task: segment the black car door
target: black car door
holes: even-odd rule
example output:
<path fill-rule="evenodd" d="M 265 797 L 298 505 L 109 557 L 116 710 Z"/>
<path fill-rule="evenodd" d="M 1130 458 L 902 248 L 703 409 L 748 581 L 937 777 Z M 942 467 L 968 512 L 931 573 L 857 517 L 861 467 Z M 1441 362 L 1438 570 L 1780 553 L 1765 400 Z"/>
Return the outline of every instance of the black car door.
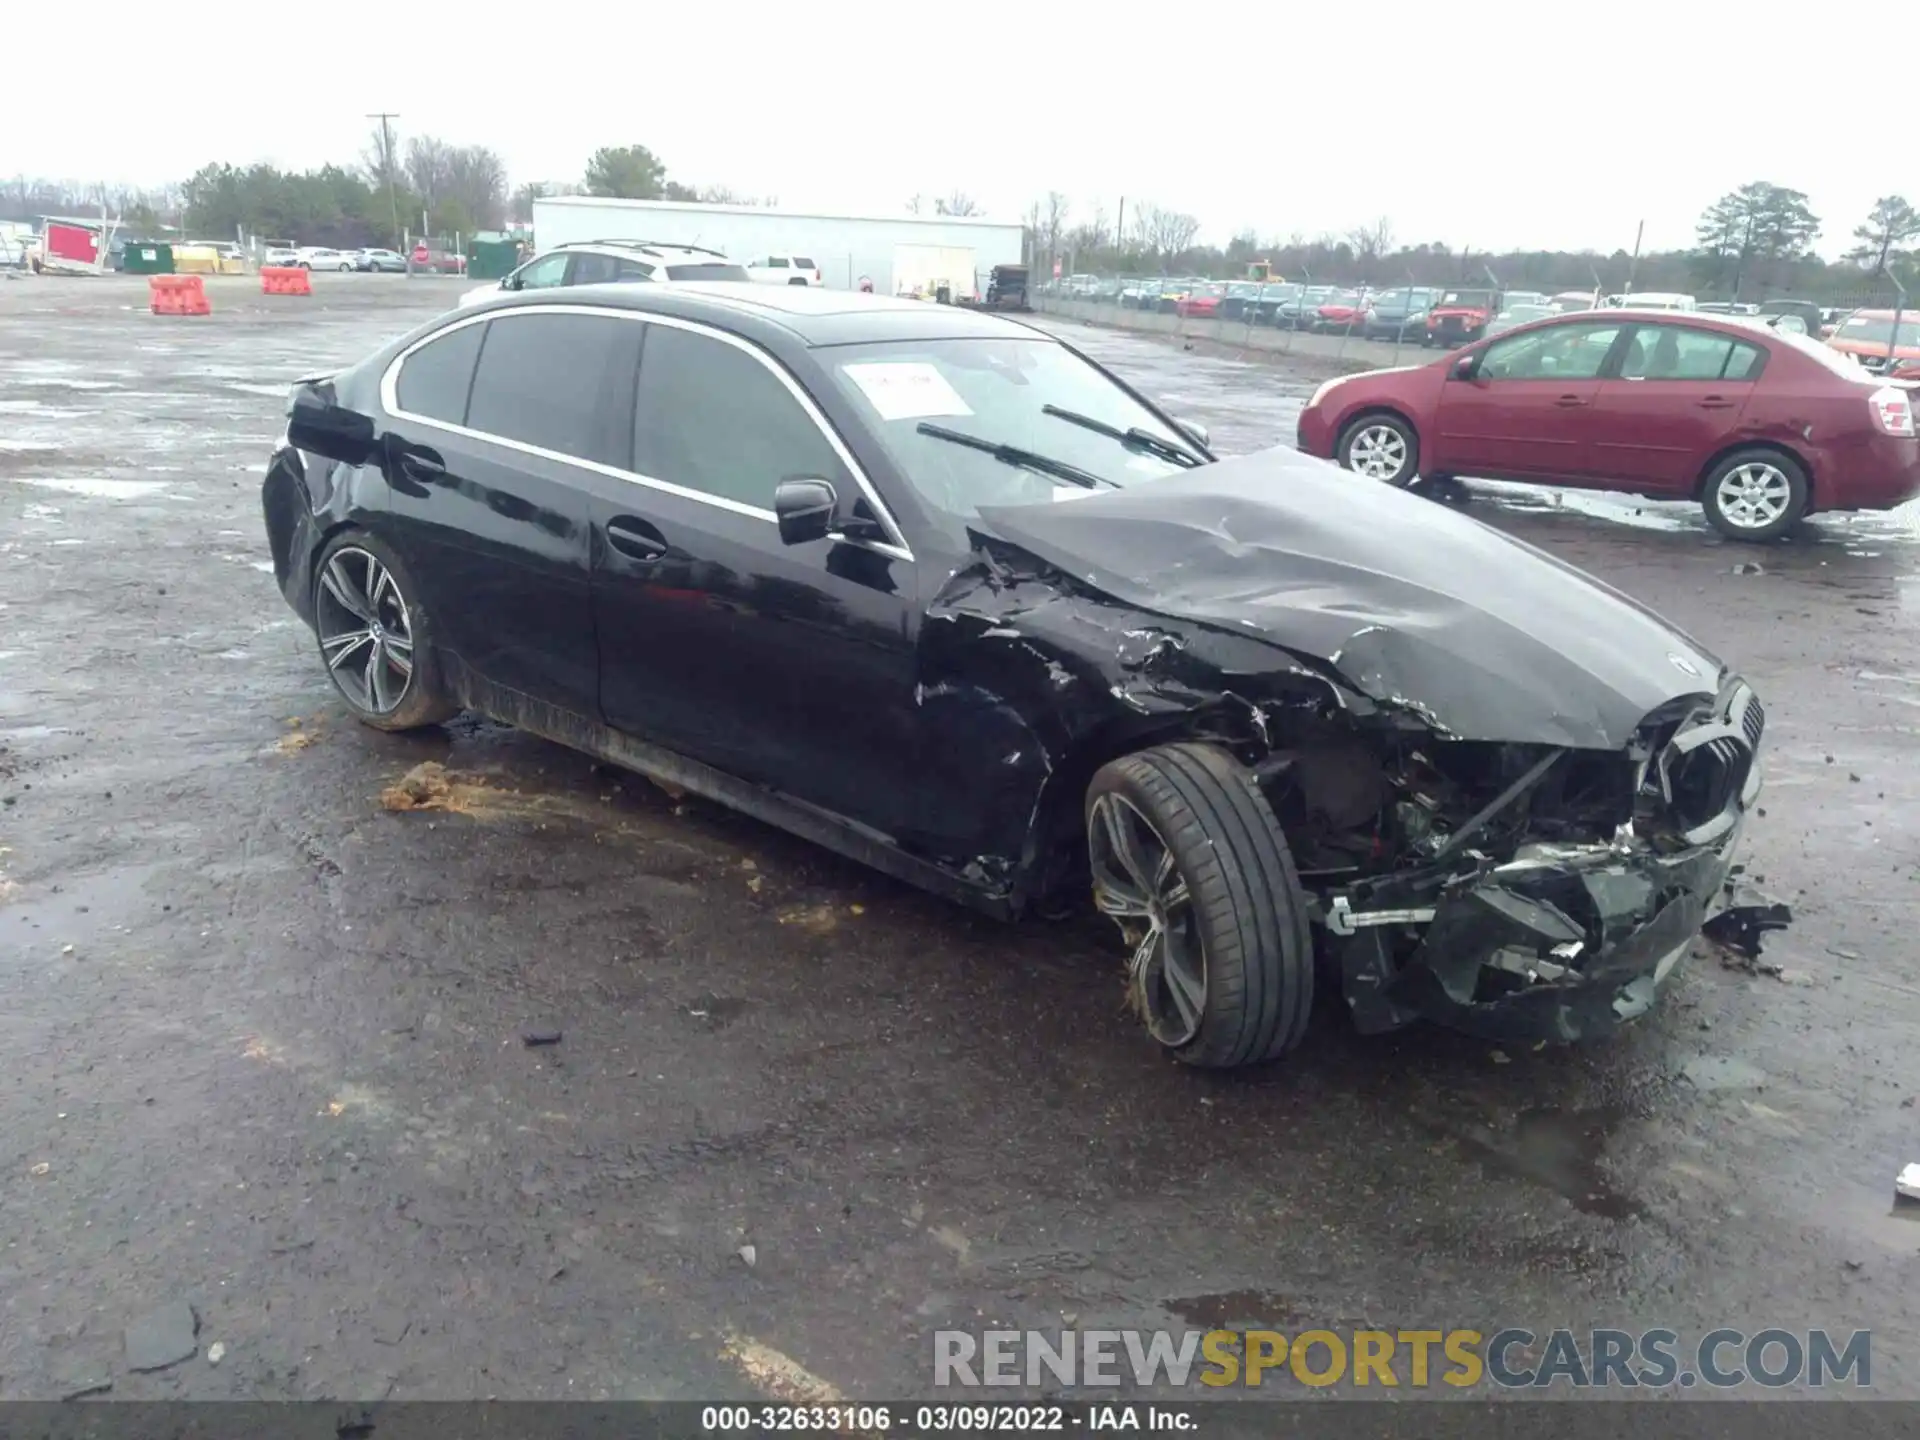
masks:
<path fill-rule="evenodd" d="M 611 465 L 625 465 L 630 438 L 632 381 L 641 327 L 611 315 L 540 306 L 461 321 L 404 355 L 387 389 L 391 536 L 417 573 L 440 645 L 494 684 L 589 717 L 597 712 L 598 660 L 592 632 L 589 490 Z"/>
<path fill-rule="evenodd" d="M 846 497 L 862 493 L 852 460 L 798 384 L 773 357 L 745 340 L 707 327 L 653 316 L 647 325 L 634 412 L 634 485 L 618 502 L 596 501 L 594 598 L 604 716 L 615 727 L 894 835 L 910 817 L 915 727 L 913 647 L 917 632 L 910 558 L 900 546 L 826 539 L 790 547 L 781 544 L 773 512 L 774 490 L 782 478 L 819 475 Z"/>

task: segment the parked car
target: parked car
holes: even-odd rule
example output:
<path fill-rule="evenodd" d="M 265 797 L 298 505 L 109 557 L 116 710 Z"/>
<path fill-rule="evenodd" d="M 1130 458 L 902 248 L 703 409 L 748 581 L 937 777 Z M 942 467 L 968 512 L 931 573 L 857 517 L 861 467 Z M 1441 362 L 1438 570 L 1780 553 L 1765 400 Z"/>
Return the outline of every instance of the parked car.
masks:
<path fill-rule="evenodd" d="M 1830 347 L 1747 320 L 1620 310 L 1560 316 L 1534 322 L 1428 364 L 1329 381 L 1314 394 L 1298 422 L 1299 447 L 1389 485 L 1405 486 L 1422 477 L 1459 476 L 1540 482 L 1698 501 L 1715 528 L 1737 540 L 1770 541 L 1816 510 L 1887 509 L 1920 493 L 1920 447 L 1910 392 L 1878 380 Z"/>
<path fill-rule="evenodd" d="M 355 257 L 355 268 L 360 271 L 374 273 L 405 273 L 408 267 L 407 258 L 394 250 L 382 248 L 369 248 L 358 251 Z"/>
<path fill-rule="evenodd" d="M 1306 285 L 1298 288 L 1293 297 L 1282 302 L 1276 316 L 1276 325 L 1291 329 L 1310 329 L 1316 321 L 1319 307 L 1338 293 L 1335 286 Z"/>
<path fill-rule="evenodd" d="M 1445 290 L 1428 313 L 1423 344 L 1453 346 L 1475 342 L 1483 336 L 1488 323 L 1496 311 L 1496 298 L 1493 290 L 1471 288 Z"/>
<path fill-rule="evenodd" d="M 530 291 L 428 322 L 340 373 L 299 383 L 262 491 L 273 571 L 347 711 L 377 730 L 409 730 L 471 709 L 750 814 L 921 886 L 1009 918 L 1094 905 L 1117 924 L 1131 1006 L 1167 1053 L 1194 1066 L 1232 1066 L 1288 1052 L 1306 1033 L 1320 951 L 1361 1029 L 1384 1031 L 1425 1016 L 1514 1043 L 1602 1036 L 1643 1011 L 1720 897 L 1759 784 L 1760 702 L 1726 665 L 1641 605 L 1479 522 L 1280 447 L 1215 464 L 1201 436 L 1056 339 L 990 315 L 871 296 L 725 286 L 626 285 L 576 298 Z"/>
<path fill-rule="evenodd" d="M 1498 298 L 1498 310 L 1505 310 L 1524 307 L 1547 307 L 1551 305 L 1550 297 L 1542 292 L 1527 290 L 1510 290 L 1501 292 Z"/>
<path fill-rule="evenodd" d="M 1629 292 L 1617 298 L 1618 307 L 1642 310 L 1691 311 L 1697 308 L 1696 298 L 1689 294 L 1666 292 Z"/>
<path fill-rule="evenodd" d="M 1302 297 L 1304 287 L 1296 282 L 1269 282 L 1261 285 L 1255 297 L 1248 302 L 1248 315 L 1257 323 L 1276 325 L 1280 323 L 1282 312 L 1289 303 L 1297 301 Z"/>
<path fill-rule="evenodd" d="M 1544 304 L 1510 305 L 1500 311 L 1487 323 L 1486 334 L 1492 336 L 1527 323 L 1560 313 L 1554 307 Z"/>
<path fill-rule="evenodd" d="M 1219 307 L 1219 318 L 1231 321 L 1250 321 L 1252 317 L 1249 308 L 1257 299 L 1262 288 L 1261 282 L 1251 281 L 1233 281 L 1225 284 Z"/>
<path fill-rule="evenodd" d="M 1427 287 L 1401 287 L 1380 292 L 1371 298 L 1361 331 L 1367 338 L 1388 339 L 1422 338 L 1424 334 L 1427 316 L 1437 292 Z"/>
<path fill-rule="evenodd" d="M 1920 313 L 1902 311 L 1897 340 L 1894 333 L 1895 315 L 1891 310 L 1863 310 L 1853 311 L 1835 327 L 1827 344 L 1836 352 L 1847 356 L 1872 374 L 1901 379 L 1920 379 Z"/>
<path fill-rule="evenodd" d="M 410 253 L 410 259 L 413 270 L 439 274 L 464 274 L 467 267 L 466 256 L 438 249 L 421 242 L 416 244 Z"/>
<path fill-rule="evenodd" d="M 1596 309 L 1601 301 L 1597 291 L 1566 291 L 1553 294 L 1548 302 L 1556 313 L 1571 313 Z"/>
<path fill-rule="evenodd" d="M 669 281 L 749 282 L 749 268 L 735 263 L 720 252 L 696 247 L 659 245 L 640 241 L 597 241 L 561 245 L 526 262 L 498 282 L 476 287 L 461 294 L 459 306 L 469 306 L 497 297 L 502 293 L 596 284 Z"/>
<path fill-rule="evenodd" d="M 811 257 L 791 254 L 780 254 L 752 260 L 747 263 L 748 278 L 757 283 L 798 286 L 820 286 L 824 284 L 822 272 Z"/>
<path fill-rule="evenodd" d="M 1225 285 L 1214 283 L 1190 285 L 1186 294 L 1175 301 L 1175 313 L 1183 317 L 1202 318 L 1217 318 L 1226 292 Z"/>
<path fill-rule="evenodd" d="M 299 268 L 311 270 L 350 271 L 354 269 L 354 258 L 351 253 L 328 247 L 300 247 L 292 263 Z"/>
<path fill-rule="evenodd" d="M 1367 292 L 1363 290 L 1340 290 L 1328 297 L 1314 312 L 1312 328 L 1321 333 L 1350 331 L 1363 321 L 1367 304 Z"/>

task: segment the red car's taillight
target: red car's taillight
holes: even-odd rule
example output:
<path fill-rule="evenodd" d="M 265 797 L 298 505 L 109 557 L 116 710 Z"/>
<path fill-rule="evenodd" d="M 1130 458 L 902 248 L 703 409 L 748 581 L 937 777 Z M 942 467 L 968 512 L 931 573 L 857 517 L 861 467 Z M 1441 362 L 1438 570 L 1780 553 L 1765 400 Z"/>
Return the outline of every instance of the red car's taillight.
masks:
<path fill-rule="evenodd" d="M 1916 434 L 1911 392 L 1889 386 L 1878 389 L 1869 398 L 1870 409 L 1879 428 L 1886 434 L 1902 437 L 1912 437 Z"/>

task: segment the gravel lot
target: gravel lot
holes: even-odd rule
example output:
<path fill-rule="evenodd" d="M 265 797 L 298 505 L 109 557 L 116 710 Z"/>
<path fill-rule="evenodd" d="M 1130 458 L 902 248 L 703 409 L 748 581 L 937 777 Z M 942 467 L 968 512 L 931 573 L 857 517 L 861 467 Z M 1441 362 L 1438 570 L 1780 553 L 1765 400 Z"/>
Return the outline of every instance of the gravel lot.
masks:
<path fill-rule="evenodd" d="M 359 354 L 453 301 L 459 282 L 326 276 L 306 301 L 215 281 L 209 319 L 150 317 L 143 284 L 117 279 L 0 282 L 0 1366 L 0 1397 L 49 1399 L 106 1379 L 122 1397 L 707 1397 L 762 1394 L 785 1363 L 858 1397 L 925 1393 L 936 1327 L 1253 1323 L 1418 1326 L 1871 1327 L 1878 1393 L 1920 1397 L 1920 1229 L 1891 1208 L 1893 1174 L 1920 1153 L 1916 907 L 1920 894 L 1915 728 L 1920 728 L 1920 545 L 1906 516 L 1819 519 L 1796 541 L 1760 551 L 1718 543 L 1691 508 L 1507 487 L 1477 489 L 1474 510 L 1652 603 L 1744 669 L 1768 704 L 1767 794 L 1745 858 L 1798 912 L 1755 976 L 1699 954 L 1653 1017 L 1604 1047 L 1507 1055 L 1432 1029 L 1364 1041 L 1326 1004 L 1303 1051 L 1285 1064 L 1227 1077 L 1173 1067 L 1124 1014 L 1116 953 L 1097 927 L 1000 928 L 764 828 L 500 728 L 464 722 L 427 737 L 387 737 L 349 723 L 269 574 L 257 488 L 290 379 Z M 1058 326 L 1235 452 L 1283 442 L 1325 362 L 1244 361 L 1110 331 Z M 176 1300 L 198 1308 L 202 1358 L 150 1375 L 127 1372 L 122 1329 Z M 379 792 L 428 758 L 460 779 L 450 812 L 389 813 Z M 527 1027 L 563 1030 L 558 1046 L 523 1046 Z"/>

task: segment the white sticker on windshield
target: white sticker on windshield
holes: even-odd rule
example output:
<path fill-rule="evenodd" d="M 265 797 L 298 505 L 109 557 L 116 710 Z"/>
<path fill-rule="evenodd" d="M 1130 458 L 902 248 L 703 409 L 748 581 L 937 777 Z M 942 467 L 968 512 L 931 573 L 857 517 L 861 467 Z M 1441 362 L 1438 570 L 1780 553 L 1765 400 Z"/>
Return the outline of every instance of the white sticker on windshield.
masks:
<path fill-rule="evenodd" d="M 918 362 L 872 362 L 846 365 L 842 367 L 884 420 L 897 420 L 969 416 L 974 413 L 934 365 Z"/>

